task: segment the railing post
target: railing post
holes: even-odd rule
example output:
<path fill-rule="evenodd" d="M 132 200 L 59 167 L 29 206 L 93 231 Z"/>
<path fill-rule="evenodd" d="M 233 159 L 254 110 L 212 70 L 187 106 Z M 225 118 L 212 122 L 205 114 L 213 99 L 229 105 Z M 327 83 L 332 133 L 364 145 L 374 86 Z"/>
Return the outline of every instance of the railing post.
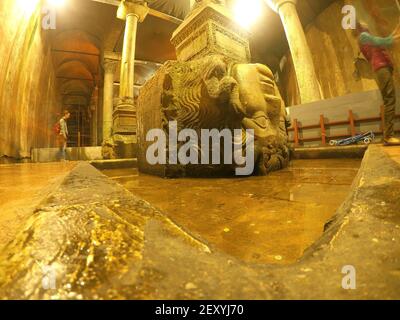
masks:
<path fill-rule="evenodd" d="M 382 104 L 381 109 L 381 114 L 380 112 L 381 121 L 381 129 L 382 135 L 384 135 L 385 129 L 385 116 L 384 107 Z"/>
<path fill-rule="evenodd" d="M 320 119 L 321 135 L 322 145 L 325 146 L 326 144 L 326 133 L 325 122 L 324 115 L 320 115 Z"/>
<path fill-rule="evenodd" d="M 294 141 L 295 147 L 298 147 L 299 145 L 299 133 L 298 120 L 296 119 L 294 119 Z"/>
<path fill-rule="evenodd" d="M 355 123 L 354 115 L 352 111 L 353 110 L 349 110 L 349 114 L 350 130 L 351 134 L 353 137 L 356 136 L 356 132 Z"/>

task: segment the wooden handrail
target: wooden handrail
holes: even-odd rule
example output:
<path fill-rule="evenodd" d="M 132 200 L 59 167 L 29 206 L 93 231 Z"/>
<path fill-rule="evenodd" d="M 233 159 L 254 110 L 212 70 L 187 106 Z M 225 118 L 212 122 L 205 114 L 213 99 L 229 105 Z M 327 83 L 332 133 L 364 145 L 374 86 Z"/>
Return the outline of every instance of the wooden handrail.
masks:
<path fill-rule="evenodd" d="M 335 121 L 331 122 L 327 122 L 323 114 L 320 115 L 320 120 L 319 124 L 315 124 L 303 126 L 300 125 L 298 119 L 294 119 L 292 127 L 288 128 L 288 132 L 293 132 L 293 140 L 288 141 L 294 143 L 296 148 L 303 142 L 317 141 L 321 141 L 321 145 L 326 145 L 328 140 L 343 138 L 357 135 L 356 128 L 356 123 L 375 122 L 380 121 L 380 131 L 373 132 L 376 135 L 382 135 L 384 128 L 384 108 L 382 105 L 379 117 L 368 117 L 364 118 L 356 119 L 352 110 L 349 110 L 349 115 L 348 120 Z M 342 125 L 349 125 L 350 134 L 342 134 L 330 136 L 327 136 L 326 129 L 337 126 L 341 126 Z M 300 132 L 304 130 L 314 129 L 318 129 L 319 127 L 321 135 L 318 137 L 301 138 Z M 396 115 L 394 119 L 400 119 L 400 115 Z M 395 130 L 396 133 L 400 131 L 400 130 Z"/>

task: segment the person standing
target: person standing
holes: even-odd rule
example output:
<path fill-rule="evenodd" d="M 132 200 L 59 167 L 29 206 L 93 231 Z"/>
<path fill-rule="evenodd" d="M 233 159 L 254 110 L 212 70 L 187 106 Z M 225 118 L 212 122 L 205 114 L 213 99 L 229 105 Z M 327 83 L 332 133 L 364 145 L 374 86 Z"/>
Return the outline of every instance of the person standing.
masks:
<path fill-rule="evenodd" d="M 69 111 L 65 109 L 64 114 L 64 115 L 59 121 L 59 130 L 58 141 L 60 149 L 60 160 L 62 161 L 66 161 L 66 153 L 68 138 L 69 133 L 68 132 L 68 128 L 67 121 L 70 117 L 71 115 Z"/>
<path fill-rule="evenodd" d="M 361 51 L 371 65 L 376 76 L 376 80 L 384 101 L 384 116 L 385 120 L 384 137 L 384 145 L 389 146 L 400 145 L 400 139 L 394 136 L 394 127 L 396 103 L 396 93 L 393 76 L 394 66 L 387 49 L 393 45 L 396 41 L 400 40 L 400 23 L 389 37 L 380 37 L 372 35 L 367 25 L 358 21 L 356 29 L 356 33 Z"/>

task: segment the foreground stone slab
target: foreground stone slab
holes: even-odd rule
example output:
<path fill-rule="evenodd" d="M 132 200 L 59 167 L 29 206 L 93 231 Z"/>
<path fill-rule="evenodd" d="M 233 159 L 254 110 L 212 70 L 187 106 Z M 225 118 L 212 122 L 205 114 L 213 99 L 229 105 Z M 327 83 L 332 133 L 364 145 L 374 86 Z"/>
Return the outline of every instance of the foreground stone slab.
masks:
<path fill-rule="evenodd" d="M 211 250 L 201 239 L 197 239 L 165 217 L 163 213 L 133 195 L 101 174 L 88 164 L 80 164 L 65 180 L 61 187 L 57 190 L 38 207 L 23 230 L 0 254 L 0 297 L 4 299 L 26 298 L 35 299 L 250 299 L 400 299 L 400 201 L 398 194 L 400 183 L 400 167 L 377 146 L 371 146 L 367 152 L 359 173 L 353 184 L 353 191 L 338 211 L 334 219 L 327 224 L 325 234 L 309 249 L 298 263 L 286 266 L 251 265 L 243 263 L 221 252 Z M 346 290 L 342 288 L 342 268 L 349 265 L 356 269 L 356 290 Z M 55 272 L 57 280 L 54 290 L 43 290 L 43 266 L 50 266 Z"/>

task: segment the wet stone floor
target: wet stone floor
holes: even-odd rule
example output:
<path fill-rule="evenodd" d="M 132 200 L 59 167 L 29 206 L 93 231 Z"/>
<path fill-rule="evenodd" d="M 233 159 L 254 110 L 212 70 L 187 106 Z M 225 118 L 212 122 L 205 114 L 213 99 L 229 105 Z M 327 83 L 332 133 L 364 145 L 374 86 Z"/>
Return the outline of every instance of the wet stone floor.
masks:
<path fill-rule="evenodd" d="M 13 239 L 26 219 L 43 198 L 44 195 L 52 191 L 51 186 L 52 182 L 58 179 L 63 179 L 77 163 L 58 163 L 38 164 L 34 163 L 12 164 L 0 164 L 0 248 Z"/>
<path fill-rule="evenodd" d="M 395 161 L 400 164 L 400 147 L 386 147 L 388 148 L 384 148 L 384 150 L 389 157 L 390 158 L 394 161 Z"/>
<path fill-rule="evenodd" d="M 132 192 L 162 210 L 174 221 L 192 234 L 207 242 L 212 248 L 216 248 L 245 262 L 267 264 L 290 264 L 300 258 L 305 250 L 322 235 L 325 222 L 334 215 L 335 211 L 345 199 L 362 160 L 349 159 L 331 160 L 301 160 L 293 161 L 288 169 L 263 177 L 220 179 L 167 179 L 141 174 L 136 169 L 106 170 L 102 172 Z"/>

